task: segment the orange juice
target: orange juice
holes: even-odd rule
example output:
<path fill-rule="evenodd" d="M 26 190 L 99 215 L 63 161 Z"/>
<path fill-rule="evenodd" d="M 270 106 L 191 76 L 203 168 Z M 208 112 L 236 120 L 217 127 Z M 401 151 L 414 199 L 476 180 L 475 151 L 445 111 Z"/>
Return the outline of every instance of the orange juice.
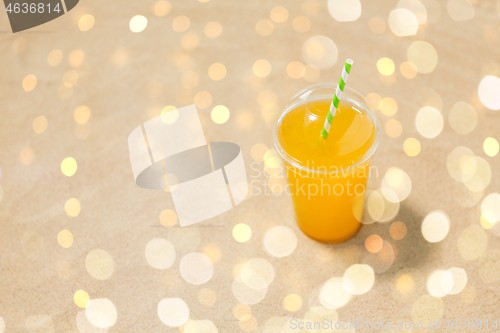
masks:
<path fill-rule="evenodd" d="M 298 225 L 305 234 L 311 238 L 324 243 L 337 243 L 347 240 L 355 234 L 360 226 L 367 179 L 369 172 L 370 159 L 377 148 L 380 139 L 378 122 L 361 96 L 357 95 L 354 91 L 347 89 L 334 118 L 328 137 L 324 140 L 320 134 L 333 97 L 334 85 L 320 85 L 312 88 L 317 92 L 290 103 L 279 120 L 274 132 L 274 146 L 286 169 L 289 189 L 295 208 Z"/>

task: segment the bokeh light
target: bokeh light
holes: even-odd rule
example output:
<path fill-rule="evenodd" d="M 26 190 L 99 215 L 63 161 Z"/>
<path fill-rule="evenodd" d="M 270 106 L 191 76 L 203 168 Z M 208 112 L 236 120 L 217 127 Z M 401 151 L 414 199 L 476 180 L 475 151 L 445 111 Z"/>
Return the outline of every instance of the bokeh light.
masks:
<path fill-rule="evenodd" d="M 446 295 L 446 293 L 443 288 L 443 283 L 442 283 L 445 272 L 444 270 L 437 270 L 437 271 L 432 272 L 427 281 L 427 289 L 430 295 L 434 296 L 435 297 L 442 297 Z"/>
<path fill-rule="evenodd" d="M 256 76 L 261 78 L 265 77 L 269 75 L 272 69 L 271 65 L 268 61 L 264 59 L 259 59 L 261 60 L 258 60 L 254 63 L 252 68 L 253 72 Z"/>
<path fill-rule="evenodd" d="M 180 271 L 183 278 L 188 282 L 195 285 L 200 285 L 205 283 L 211 279 L 213 274 L 213 265 L 211 261 L 205 254 L 197 252 L 193 252 L 183 256 L 180 262 Z"/>
<path fill-rule="evenodd" d="M 439 135 L 443 129 L 444 124 L 444 120 L 442 114 L 438 110 L 434 108 L 429 106 L 425 106 L 419 110 L 416 116 L 415 121 L 415 125 L 419 133 L 426 138 L 432 139 Z"/>
<path fill-rule="evenodd" d="M 266 260 L 261 258 L 254 258 L 247 261 L 242 267 L 240 276 L 243 283 L 250 288 L 256 290 L 261 290 L 266 288 L 270 285 L 274 278 L 275 274 L 273 266 Z"/>
<path fill-rule="evenodd" d="M 459 22 L 473 19 L 474 15 L 474 7 L 470 1 L 466 0 L 448 0 L 447 5 L 447 10 L 450 17 L 455 21 Z"/>
<path fill-rule="evenodd" d="M 179 112 L 177 108 L 175 106 L 170 105 L 163 107 L 160 114 L 161 121 L 167 124 L 172 124 L 176 122 L 179 116 Z M 170 187 L 169 190 L 171 190 Z"/>
<path fill-rule="evenodd" d="M 391 267 L 393 263 L 395 258 L 395 253 L 394 248 L 388 241 L 383 241 L 382 244 L 381 249 L 375 253 L 368 252 L 364 252 L 361 258 L 361 263 L 370 266 L 373 270 L 375 274 L 380 274 L 386 271 Z"/>
<path fill-rule="evenodd" d="M 63 54 L 61 50 L 55 49 L 50 52 L 48 56 L 48 62 L 51 67 L 57 66 L 62 60 L 63 56 Z"/>
<path fill-rule="evenodd" d="M 277 23 L 282 23 L 286 21 L 288 19 L 289 15 L 287 9 L 281 6 L 276 6 L 271 10 L 270 15 L 271 20 Z"/>
<path fill-rule="evenodd" d="M 263 20 L 258 21 L 255 27 L 256 32 L 260 35 L 263 36 L 269 36 L 274 30 L 274 25 L 271 20 L 265 19 L 261 19 Z"/>
<path fill-rule="evenodd" d="M 172 25 L 173 30 L 177 32 L 183 32 L 187 30 L 190 26 L 191 22 L 189 18 L 185 16 L 181 15 L 182 16 L 178 16 L 173 20 Z"/>
<path fill-rule="evenodd" d="M 443 102 L 441 97 L 439 93 L 435 90 L 431 88 L 427 87 L 421 87 L 415 90 L 415 97 L 417 97 L 419 101 L 419 106 L 429 106 L 433 107 L 439 111 L 443 111 Z"/>
<path fill-rule="evenodd" d="M 417 139 L 413 138 L 409 138 L 405 140 L 403 145 L 403 149 L 408 156 L 413 157 L 417 156 L 420 153 L 421 149 L 421 145 L 419 141 Z"/>
<path fill-rule="evenodd" d="M 396 288 L 399 293 L 404 294 L 409 294 L 414 288 L 414 284 L 415 284 L 414 280 L 410 274 L 399 274 L 399 276 L 395 279 L 396 281 Z"/>
<path fill-rule="evenodd" d="M 376 253 L 380 251 L 382 249 L 383 245 L 383 240 L 379 235 L 375 234 L 368 236 L 365 241 L 365 246 L 367 250 L 371 253 Z"/>
<path fill-rule="evenodd" d="M 418 24 L 425 24 L 427 20 L 427 12 L 426 8 L 424 4 L 418 0 L 400 0 L 398 3 L 397 8 L 403 8 L 408 10 L 412 12 L 415 16 L 417 18 Z"/>
<path fill-rule="evenodd" d="M 446 271 L 443 275 L 441 283 L 442 283 L 442 288 L 446 294 L 454 295 L 460 293 L 466 287 L 467 283 L 467 274 L 465 270 L 461 268 L 456 267 L 452 267 Z"/>
<path fill-rule="evenodd" d="M 292 61 L 292 62 L 288 64 L 286 69 L 288 76 L 294 79 L 299 79 L 303 77 L 305 73 L 305 67 L 301 62 L 297 61 Z"/>
<path fill-rule="evenodd" d="M 70 66 L 75 68 L 80 67 L 83 63 L 85 58 L 85 54 L 83 50 L 79 49 L 75 49 L 71 51 L 68 56 L 68 59 Z"/>
<path fill-rule="evenodd" d="M 76 173 L 77 169 L 77 164 L 76 160 L 72 157 L 66 157 L 61 163 L 61 170 L 64 175 L 69 177 L 74 175 Z"/>
<path fill-rule="evenodd" d="M 208 72 L 209 77 L 213 80 L 216 81 L 222 80 L 226 75 L 227 71 L 225 66 L 223 64 L 219 63 L 214 63 L 209 67 Z"/>
<path fill-rule="evenodd" d="M 200 290 L 198 294 L 198 300 L 201 305 L 209 307 L 215 304 L 217 298 L 216 294 L 212 289 L 208 288 L 203 288 L 205 289 Z"/>
<path fill-rule="evenodd" d="M 72 246 L 73 242 L 73 236 L 71 232 L 69 230 L 65 229 L 59 232 L 57 238 L 59 245 L 64 248 L 69 248 Z"/>
<path fill-rule="evenodd" d="M 69 216 L 74 217 L 78 216 L 81 210 L 81 205 L 78 199 L 74 198 L 70 198 L 65 202 L 65 206 L 64 207 L 66 212 Z"/>
<path fill-rule="evenodd" d="M 300 33 L 304 33 L 309 31 L 311 27 L 311 23 L 309 19 L 307 17 L 303 16 L 299 16 L 295 18 L 292 23 L 292 26 L 295 31 Z"/>
<path fill-rule="evenodd" d="M 497 155 L 499 151 L 499 145 L 498 141 L 495 138 L 489 137 L 485 139 L 483 145 L 483 149 L 487 156 L 493 157 Z"/>
<path fill-rule="evenodd" d="M 362 264 L 354 264 L 348 268 L 345 272 L 343 276 L 343 284 L 345 289 L 352 294 L 359 295 L 363 294 L 369 291 L 372 287 L 375 281 L 375 277 L 373 268 L 368 265 Z"/>
<path fill-rule="evenodd" d="M 395 115 L 398 109 L 398 105 L 396 101 L 392 98 L 388 97 L 381 99 L 380 104 L 380 109 L 383 114 L 387 116 L 390 116 Z"/>
<path fill-rule="evenodd" d="M 374 221 L 382 223 L 390 222 L 396 216 L 399 211 L 400 205 L 400 201 L 397 195 L 391 188 L 385 187 L 383 193 L 381 188 L 374 191 L 368 192 L 365 196 L 366 203 L 365 204 L 369 217 Z M 364 224 L 368 221 L 363 221 Z"/>
<path fill-rule="evenodd" d="M 77 306 L 81 308 L 85 308 L 87 305 L 90 299 L 90 298 L 87 292 L 83 290 L 77 290 L 74 294 L 73 298 L 74 302 Z"/>
<path fill-rule="evenodd" d="M 258 322 L 256 318 L 253 316 L 251 315 L 243 317 L 239 322 L 239 325 L 241 329 L 245 332 L 253 332 L 258 326 Z"/>
<path fill-rule="evenodd" d="M 155 238 L 148 242 L 145 251 L 145 256 L 148 263 L 153 267 L 157 269 L 165 269 L 170 267 L 174 263 L 176 255 L 175 250 L 173 246 L 170 242 L 165 239 L 161 238 Z"/>
<path fill-rule="evenodd" d="M 197 107 L 201 109 L 205 109 L 209 107 L 212 103 L 212 96 L 209 92 L 205 91 L 201 91 L 197 93 L 196 93 L 194 97 L 194 102 L 196 106 Z"/>
<path fill-rule="evenodd" d="M 106 251 L 101 249 L 92 249 L 87 255 L 85 261 L 85 267 L 88 273 L 93 277 L 99 280 L 105 280 L 111 277 L 114 271 L 114 263 L 113 259 L 110 254 Z"/>
<path fill-rule="evenodd" d="M 407 57 L 408 61 L 415 65 L 417 72 L 425 74 L 430 73 L 434 70 L 438 62 L 438 55 L 436 50 L 430 43 L 423 41 L 414 41 L 409 47 L 407 53 Z"/>
<path fill-rule="evenodd" d="M 392 223 L 390 227 L 389 232 L 391 237 L 396 240 L 400 240 L 404 238 L 405 237 L 407 232 L 407 228 L 405 224 L 404 223 L 400 221 L 395 221 L 397 222 Z"/>
<path fill-rule="evenodd" d="M 195 33 L 189 32 L 185 34 L 184 34 L 181 40 L 181 44 L 183 48 L 187 50 L 191 50 L 195 49 L 198 45 L 200 40 L 198 35 Z"/>
<path fill-rule="evenodd" d="M 163 0 L 159 0 L 161 1 L 157 1 L 154 6 L 153 11 L 156 16 L 161 17 L 165 16 L 169 14 L 172 8 L 172 6 L 170 2 Z"/>
<path fill-rule="evenodd" d="M 486 107 L 492 110 L 500 110 L 500 78 L 492 75 L 486 75 L 481 81 L 478 88 L 478 92 L 479 98 L 482 104 Z"/>
<path fill-rule="evenodd" d="M 459 182 L 463 182 L 468 180 L 472 178 L 477 169 L 477 161 L 474 154 L 471 150 L 467 148 L 462 146 L 458 146 L 448 155 L 447 162 L 447 166 L 448 172 L 452 178 Z"/>
<path fill-rule="evenodd" d="M 388 76 L 393 74 L 395 69 L 395 66 L 393 61 L 389 58 L 385 58 L 387 57 L 383 58 L 382 58 L 377 61 L 377 68 L 379 72 L 383 75 Z"/>
<path fill-rule="evenodd" d="M 338 54 L 337 47 L 333 41 L 329 38 L 324 36 L 313 36 L 307 40 L 303 45 L 302 52 L 305 62 L 309 65 L 314 66 L 320 70 L 327 69 L 331 67 L 337 62 Z"/>
<path fill-rule="evenodd" d="M 259 303 L 265 296 L 267 292 L 267 287 L 260 289 L 255 289 L 251 288 L 245 284 L 242 280 L 241 276 L 238 276 L 233 282 L 231 287 L 233 294 L 238 301 L 244 304 L 250 305 Z"/>
<path fill-rule="evenodd" d="M 492 173 L 491 168 L 488 162 L 484 159 L 478 156 L 477 156 L 467 162 L 473 162 L 471 163 L 464 163 L 466 170 L 474 171 L 469 179 L 465 180 L 464 184 L 470 191 L 475 192 L 483 191 L 491 182 Z M 473 168 L 474 164 L 475 166 L 474 170 Z"/>
<path fill-rule="evenodd" d="M 86 306 L 85 311 L 86 316 L 89 321 L 95 326 L 102 328 L 106 328 L 110 327 L 114 325 L 117 319 L 118 314 L 115 306 L 112 301 L 106 298 L 102 298 L 100 299 L 93 299 L 89 300 Z"/>
<path fill-rule="evenodd" d="M 81 105 L 76 108 L 74 112 L 74 118 L 77 123 L 82 125 L 87 123 L 90 118 L 91 112 L 89 107 L 85 105 Z"/>
<path fill-rule="evenodd" d="M 222 124 L 226 123 L 229 119 L 230 115 L 230 111 L 229 110 L 226 106 L 222 105 L 217 105 L 212 109 L 211 114 L 211 118 L 214 122 L 218 124 Z"/>
<path fill-rule="evenodd" d="M 283 301 L 283 305 L 286 310 L 291 312 L 295 312 L 301 309 L 303 303 L 302 299 L 299 295 L 295 294 L 288 294 L 284 299 Z"/>
<path fill-rule="evenodd" d="M 223 28 L 221 24 L 219 22 L 215 21 L 211 21 L 207 23 L 204 28 L 204 34 L 209 38 L 216 38 L 222 34 Z"/>
<path fill-rule="evenodd" d="M 41 134 L 46 130 L 48 123 L 47 118 L 44 116 L 37 116 L 33 121 L 32 125 L 33 129 L 37 134 Z"/>
<path fill-rule="evenodd" d="M 27 92 L 29 92 L 36 88 L 37 83 L 37 79 L 35 75 L 31 74 L 25 76 L 22 82 L 23 89 Z"/>
<path fill-rule="evenodd" d="M 402 170 L 398 168 L 392 168 L 387 171 L 382 181 L 381 188 L 382 193 L 390 202 L 394 199 L 401 201 L 405 200 L 411 192 L 412 183 L 410 177 Z M 394 192 L 396 194 L 397 198 L 392 197 Z M 389 188 L 391 191 L 390 193 L 386 193 Z"/>
<path fill-rule="evenodd" d="M 294 251 L 297 246 L 297 237 L 294 231 L 290 228 L 286 226 L 277 226 L 267 231 L 264 236 L 264 248 L 267 252 L 273 256 L 278 257 L 284 257 L 290 255 Z"/>
<path fill-rule="evenodd" d="M 398 37 L 409 36 L 416 35 L 418 28 L 418 20 L 414 13 L 409 10 L 405 8 L 399 8 L 392 11 L 389 15 L 388 22 L 390 30 Z"/>
<path fill-rule="evenodd" d="M 455 132 L 462 135 L 466 135 L 473 131 L 476 126 L 477 122 L 477 115 L 475 109 L 469 104 L 462 101 L 457 101 L 451 108 L 449 113 L 448 118 L 450 125 Z"/>
<path fill-rule="evenodd" d="M 159 302 L 157 311 L 160 319 L 165 325 L 172 327 L 177 327 L 182 325 L 188 321 L 190 312 L 189 308 L 183 300 L 179 298 L 164 298 Z"/>
<path fill-rule="evenodd" d="M 325 282 L 320 291 L 319 295 L 319 299 L 322 305 L 330 309 L 337 309 L 342 307 L 349 302 L 352 296 L 345 288 L 343 282 L 343 278 L 337 277 L 333 277 Z"/>
<path fill-rule="evenodd" d="M 129 23 L 129 27 L 132 32 L 137 33 L 142 32 L 147 26 L 148 22 L 147 18 L 141 15 L 135 15 L 135 16 L 131 18 Z"/>
<path fill-rule="evenodd" d="M 238 304 L 233 308 L 233 315 L 234 315 L 236 319 L 240 320 L 251 315 L 252 310 L 251 309 L 247 304 L 240 304 L 242 303 Z"/>
<path fill-rule="evenodd" d="M 28 147 L 24 147 L 20 152 L 19 157 L 20 162 L 24 165 L 28 165 L 32 163 L 34 160 L 34 152 L 32 148 Z"/>
<path fill-rule="evenodd" d="M 233 227 L 232 235 L 235 240 L 241 243 L 247 242 L 251 237 L 252 233 L 251 229 L 247 224 L 243 223 L 239 223 Z"/>
<path fill-rule="evenodd" d="M 331 16 L 336 20 L 340 22 L 344 22 L 355 21 L 359 18 L 361 14 L 362 8 L 361 4 L 359 0 L 328 0 L 328 9 Z"/>
<path fill-rule="evenodd" d="M 417 73 L 417 68 L 413 63 L 409 61 L 404 61 L 406 62 L 401 63 L 400 67 L 400 71 L 403 76 L 408 79 L 412 79 L 416 77 Z"/>
<path fill-rule="evenodd" d="M 212 321 L 208 320 L 188 320 L 184 326 L 183 324 L 183 333 L 218 333 L 218 330 L 216 326 Z"/>
<path fill-rule="evenodd" d="M 500 194 L 496 193 L 491 193 L 484 198 L 481 203 L 481 208 L 480 206 L 482 217 L 490 223 L 496 223 L 500 221 Z"/>
<path fill-rule="evenodd" d="M 386 122 L 385 126 L 385 130 L 388 136 L 392 138 L 394 138 L 399 137 L 402 133 L 403 130 L 402 125 L 398 120 L 394 119 L 391 119 Z"/>
<path fill-rule="evenodd" d="M 220 259 L 222 254 L 219 248 L 214 244 L 209 244 L 203 249 L 202 253 L 208 257 L 213 264 L 217 263 Z"/>
<path fill-rule="evenodd" d="M 87 14 L 85 15 L 83 15 L 79 20 L 78 25 L 80 30 L 83 31 L 87 31 L 91 29 L 94 26 L 95 20 L 94 16 Z"/>
<path fill-rule="evenodd" d="M 448 216 L 442 211 L 435 211 L 428 214 L 424 219 L 421 226 L 422 235 L 428 242 L 433 243 L 442 241 L 447 235 L 449 231 L 450 227 L 450 222 Z"/>

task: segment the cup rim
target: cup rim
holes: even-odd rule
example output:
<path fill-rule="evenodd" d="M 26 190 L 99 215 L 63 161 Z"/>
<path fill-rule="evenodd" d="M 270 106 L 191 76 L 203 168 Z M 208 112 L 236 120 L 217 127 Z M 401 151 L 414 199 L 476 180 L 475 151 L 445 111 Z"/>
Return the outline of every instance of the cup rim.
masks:
<path fill-rule="evenodd" d="M 367 115 L 374 125 L 376 138 L 373 144 L 361 158 L 355 163 L 345 168 L 338 168 L 335 170 L 327 170 L 327 171 L 311 169 L 300 165 L 291 158 L 284 150 L 279 143 L 277 133 L 279 125 L 287 113 L 298 106 L 306 103 L 306 93 L 323 88 L 326 88 L 335 91 L 337 84 L 327 83 L 322 83 L 309 86 L 300 91 L 291 98 L 291 101 L 300 97 L 304 101 L 298 101 L 292 104 L 287 103 L 283 109 L 281 114 L 274 127 L 272 137 L 274 151 L 283 164 L 289 169 L 295 172 L 297 172 L 286 165 L 290 165 L 298 171 L 302 171 L 318 175 L 329 175 L 341 173 L 346 173 L 355 169 L 364 164 L 369 160 L 374 158 L 379 150 L 381 139 L 381 125 L 365 98 L 358 92 L 351 88 L 346 86 L 344 90 L 344 94 L 341 99 L 345 102 L 346 98 L 353 104 L 358 106 L 360 110 Z M 362 104 L 349 98 L 349 94 L 354 95 L 362 101 Z M 316 98 L 320 100 L 324 98 Z"/>

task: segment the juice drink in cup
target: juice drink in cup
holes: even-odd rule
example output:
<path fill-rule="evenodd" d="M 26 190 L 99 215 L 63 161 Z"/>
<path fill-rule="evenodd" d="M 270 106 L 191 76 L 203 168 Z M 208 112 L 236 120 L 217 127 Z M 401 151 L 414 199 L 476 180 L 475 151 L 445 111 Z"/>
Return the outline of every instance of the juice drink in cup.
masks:
<path fill-rule="evenodd" d="M 364 98 L 353 90 L 346 87 L 327 139 L 323 139 L 320 134 L 336 88 L 335 84 L 320 84 L 305 89 L 295 96 L 285 108 L 275 127 L 273 135 L 273 145 L 278 156 L 284 165 L 299 227 L 308 237 L 324 243 L 336 243 L 344 241 L 353 236 L 359 228 L 363 209 L 364 197 L 370 162 L 380 143 L 380 125 Z"/>

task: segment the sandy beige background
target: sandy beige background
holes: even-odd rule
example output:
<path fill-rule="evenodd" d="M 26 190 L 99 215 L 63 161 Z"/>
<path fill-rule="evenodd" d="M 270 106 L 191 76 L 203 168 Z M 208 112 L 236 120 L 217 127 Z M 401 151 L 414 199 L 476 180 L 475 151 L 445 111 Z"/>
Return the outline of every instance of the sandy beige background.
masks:
<path fill-rule="evenodd" d="M 170 13 L 162 18 L 153 14 L 154 1 L 103 1 L 82 0 L 73 11 L 54 21 L 23 33 L 11 34 L 5 11 L 0 16 L 0 113 L 1 222 L 0 245 L 0 315 L 5 323 L 5 332 L 79 332 L 76 315 L 83 310 L 73 303 L 74 292 L 84 289 L 92 299 L 109 298 L 119 314 L 109 332 L 179 332 L 160 321 L 156 308 L 162 298 L 180 297 L 189 305 L 191 320 L 211 320 L 221 332 L 273 332 L 270 317 L 303 318 L 312 307 L 320 304 L 314 294 L 329 277 L 340 276 L 366 252 L 365 237 L 377 233 L 395 249 L 396 257 L 390 269 L 376 277 L 373 288 L 336 311 L 340 319 L 411 320 L 418 298 L 429 294 L 424 283 L 433 270 L 463 267 L 469 279 L 463 293 L 440 297 L 428 310 L 443 307 L 443 319 L 498 319 L 498 278 L 487 284 L 481 276 L 479 259 L 466 261 L 460 254 L 457 242 L 460 233 L 472 224 L 480 227 L 480 203 L 468 208 L 460 205 L 461 186 L 447 174 L 447 156 L 456 146 L 466 146 L 489 163 L 493 176 L 483 195 L 500 191 L 498 157 L 488 157 L 482 149 L 485 137 L 498 137 L 499 113 L 485 108 L 478 99 L 478 86 L 485 74 L 500 76 L 500 18 L 494 9 L 497 3 L 479 0 L 473 20 L 454 22 L 447 12 L 446 1 L 433 1 L 435 22 L 423 25 L 415 37 L 396 37 L 387 26 L 382 34 L 369 29 L 369 19 L 380 16 L 385 22 L 397 3 L 385 1 L 362 1 L 362 15 L 354 22 L 336 22 L 328 12 L 326 0 L 284 1 L 242 1 L 214 0 L 204 3 L 193 0 L 173 1 Z M 383 128 L 390 118 L 401 122 L 402 134 L 393 138 L 384 133 L 381 149 L 374 163 L 380 171 L 379 177 L 370 180 L 371 188 L 379 187 L 383 176 L 390 167 L 402 168 L 411 179 L 411 195 L 402 202 L 396 220 L 405 223 L 409 233 L 401 240 L 394 240 L 389 233 L 390 224 L 367 224 L 350 242 L 330 247 L 306 238 L 295 225 L 291 200 L 285 195 L 254 195 L 236 208 L 207 222 L 209 226 L 179 237 L 180 228 L 164 228 L 159 221 L 161 211 L 174 208 L 169 192 L 140 189 L 135 185 L 128 156 L 127 137 L 132 130 L 168 105 L 179 107 L 191 104 L 199 91 L 208 91 L 214 99 L 208 108 L 198 109 L 207 141 L 231 141 L 241 146 L 250 179 L 265 165 L 254 161 L 250 153 L 255 144 L 271 145 L 271 125 L 283 105 L 297 92 L 314 82 L 288 77 L 286 67 L 293 60 L 305 64 L 301 50 L 308 37 L 325 35 L 336 43 L 339 61 L 332 67 L 321 71 L 316 83 L 337 81 L 344 58 L 351 57 L 355 63 L 349 85 L 364 95 L 371 93 L 397 100 L 398 112 L 390 117 L 376 111 Z M 239 303 L 231 291 L 235 267 L 256 256 L 268 260 L 276 272 L 264 299 L 251 307 L 251 314 L 241 324 L 232 311 Z M 433 72 L 406 79 L 398 68 L 407 58 L 407 49 L 414 40 L 425 40 L 435 47 L 439 61 Z M 213 278 L 202 286 L 191 285 L 180 276 L 179 261 L 183 254 L 192 251 L 208 253 L 215 263 Z M 433 88 L 441 100 L 444 130 L 434 139 L 423 138 L 415 128 L 417 110 L 440 99 L 424 97 L 422 88 Z M 291 227 L 299 238 L 295 252 L 283 258 L 275 258 L 264 252 L 262 239 L 266 231 L 279 224 Z M 149 266 L 144 254 L 147 243 L 154 238 L 174 239 L 177 255 L 174 265 L 164 271 Z M 458 135 L 447 122 L 449 110 L 458 100 L 471 104 L 478 114 L 477 127 L 468 135 Z M 419 229 L 425 216 L 436 208 L 448 213 L 451 228 L 446 238 L 439 243 L 428 243 Z M 113 274 L 105 280 L 94 279 L 85 268 L 85 256 L 93 249 L 105 249 L 113 259 Z M 274 6 L 284 6 L 290 15 L 284 23 L 273 22 L 274 30 L 268 37 L 257 34 L 255 27 L 259 20 L 268 19 Z M 399 275 L 404 268 L 415 269 L 412 295 L 402 297 L 395 286 Z M 240 222 L 250 225 L 253 234 L 249 242 L 239 243 L 232 236 L 232 227 Z M 209 115 L 215 105 L 226 105 L 231 113 L 225 124 L 215 124 Z M 375 66 L 381 57 L 390 57 L 396 65 L 395 73 L 385 79 Z M 413 158 L 405 154 L 402 143 L 411 136 L 421 142 L 421 153 Z M 257 78 L 251 68 L 258 59 L 266 59 L 273 68 L 266 78 Z M 79 163 L 76 174 L 68 178 L 60 171 L 61 160 L 71 156 Z M 144 32 L 132 33 L 128 23 L 134 15 L 145 15 L 149 22 Z M 304 304 L 294 313 L 284 309 L 283 301 L 288 294 L 299 294 Z M 79 105 L 87 105 L 92 113 L 87 125 L 77 125 L 73 113 Z M 210 64 L 223 63 L 228 71 L 223 79 L 215 82 L 207 75 Z M 500 247 L 498 226 L 485 230 L 488 251 Z M 199 74 L 199 84 L 189 90 L 181 85 L 181 77 L 187 70 Z M 75 218 L 65 214 L 65 201 L 74 196 L 81 204 L 81 212 Z M 224 29 L 216 39 L 205 36 L 204 27 L 209 21 L 218 21 Z M 217 295 L 213 306 L 200 305 L 197 294 L 207 287 Z M 173 20 L 183 14 L 192 22 L 187 32 L 177 32 L 172 29 Z M 306 16 L 312 25 L 304 34 L 294 30 L 291 22 L 298 16 Z M 200 43 L 190 51 L 182 47 L 181 40 L 186 33 L 196 33 Z M 67 249 L 58 244 L 58 233 L 65 228 L 71 232 L 75 241 Z M 277 100 L 263 109 L 257 98 L 264 89 L 275 93 Z M 62 88 L 64 73 L 76 69 L 79 78 L 71 89 Z M 92 15 L 96 22 L 89 31 L 81 31 L 77 24 L 84 14 Z M 74 49 L 82 49 L 85 59 L 77 66 L 71 66 L 67 58 Z M 33 120 L 43 114 L 49 124 L 40 135 L 33 130 Z M 31 73 L 37 77 L 36 87 L 28 93 L 23 88 L 23 79 Z M 54 49 L 62 50 L 62 62 L 50 67 L 47 56 Z M 495 276 L 500 269 L 493 261 L 488 269 Z M 266 188 L 263 175 L 258 186 Z"/>

